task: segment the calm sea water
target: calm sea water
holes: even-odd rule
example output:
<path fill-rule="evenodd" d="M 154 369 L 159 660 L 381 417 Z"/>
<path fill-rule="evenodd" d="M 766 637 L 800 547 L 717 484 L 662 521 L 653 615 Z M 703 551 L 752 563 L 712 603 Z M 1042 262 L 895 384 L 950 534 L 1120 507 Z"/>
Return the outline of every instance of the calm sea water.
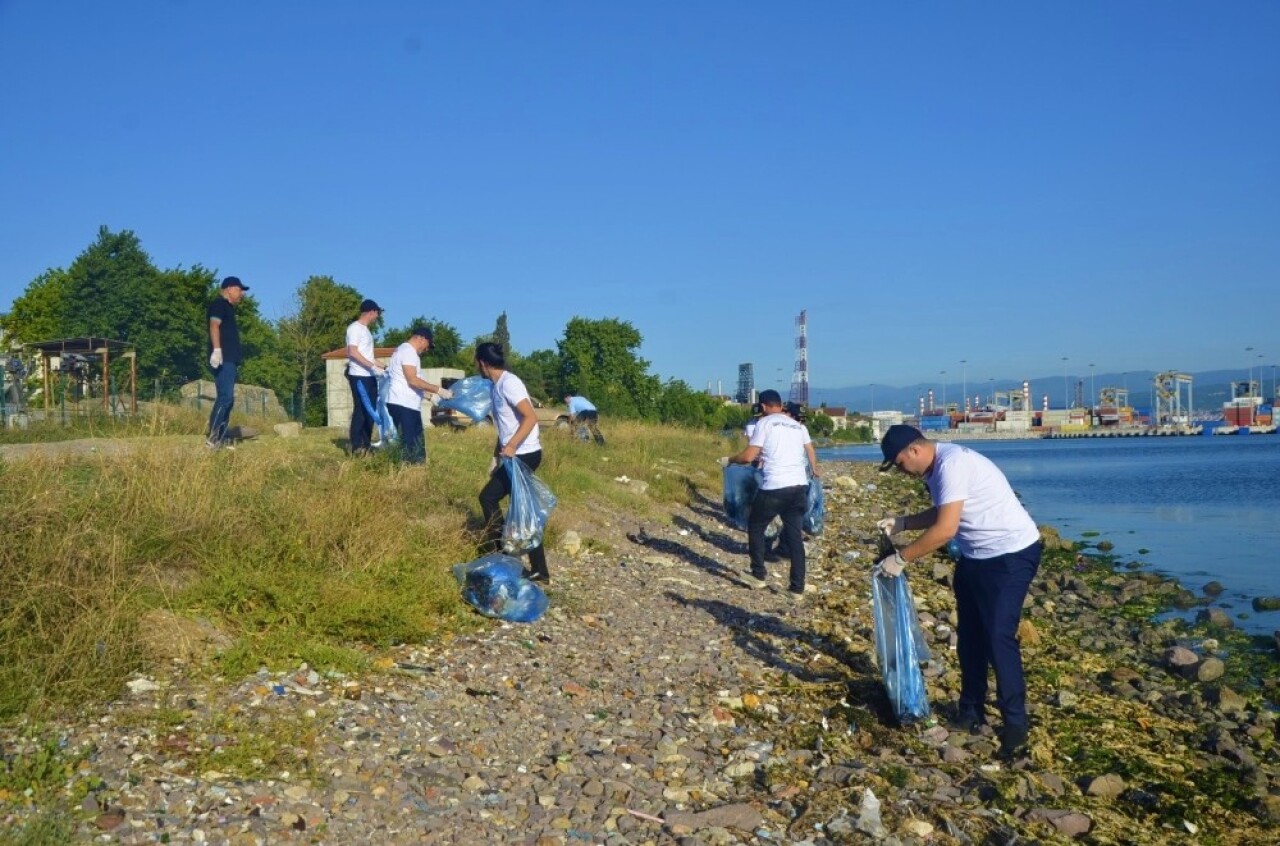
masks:
<path fill-rule="evenodd" d="M 1220 581 L 1227 589 L 1214 604 L 1235 615 L 1247 614 L 1236 624 L 1252 633 L 1267 634 L 1280 629 L 1280 612 L 1255 613 L 1249 604 L 1254 596 L 1280 596 L 1280 435 L 960 442 L 992 459 L 1005 473 L 1035 520 L 1056 527 L 1065 537 L 1092 542 L 1110 539 L 1121 561 L 1141 561 L 1153 570 L 1172 575 L 1197 594 L 1208 581 Z M 880 461 L 878 445 L 820 449 L 819 456 L 831 460 Z"/>

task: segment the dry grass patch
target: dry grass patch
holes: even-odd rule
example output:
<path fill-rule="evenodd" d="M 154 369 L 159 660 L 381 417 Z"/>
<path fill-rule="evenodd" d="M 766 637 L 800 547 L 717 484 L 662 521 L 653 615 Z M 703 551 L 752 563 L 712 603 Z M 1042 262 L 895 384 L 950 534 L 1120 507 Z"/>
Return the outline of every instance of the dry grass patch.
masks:
<path fill-rule="evenodd" d="M 0 506 L 7 519 L 0 528 L 0 576 L 10 588 L 0 595 L 0 717 L 113 694 L 130 673 L 147 668 L 148 609 L 206 620 L 234 644 L 220 653 L 217 668 L 230 676 L 305 661 L 318 668 L 356 669 L 373 650 L 398 642 L 423 642 L 484 624 L 459 599 L 451 565 L 475 558 L 479 524 L 478 496 L 495 442 L 492 428 L 428 432 L 428 465 L 400 466 L 389 454 L 354 460 L 338 449 L 339 432 L 310 429 L 294 440 L 265 436 L 233 452 L 204 450 L 200 435 L 173 435 L 167 421 L 156 418 L 156 436 L 132 439 L 129 450 L 0 461 Z M 588 526 L 601 514 L 650 516 L 659 505 L 688 502 L 693 487 L 719 492 L 719 470 L 713 460 L 730 447 L 707 432 L 620 422 L 607 426 L 608 447 L 579 442 L 562 430 L 543 431 L 544 463 L 539 472 L 561 502 L 547 531 L 549 544 L 569 528 Z M 646 486 L 616 482 L 623 475 Z"/>

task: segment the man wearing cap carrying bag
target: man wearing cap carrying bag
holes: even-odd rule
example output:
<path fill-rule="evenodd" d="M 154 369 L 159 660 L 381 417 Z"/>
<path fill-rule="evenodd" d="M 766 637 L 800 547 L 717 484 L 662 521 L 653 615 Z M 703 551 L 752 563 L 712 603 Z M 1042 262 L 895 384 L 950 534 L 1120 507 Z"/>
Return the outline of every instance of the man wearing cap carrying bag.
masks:
<path fill-rule="evenodd" d="M 920 536 L 877 564 L 875 573 L 896 576 L 908 562 L 918 560 L 955 539 L 961 552 L 953 580 L 958 615 L 957 648 L 961 672 L 961 689 L 954 726 L 972 732 L 984 723 L 988 663 L 996 670 L 997 704 L 1004 720 L 999 754 L 1008 759 L 1023 752 L 1028 736 L 1025 681 L 1017 633 L 1023 602 L 1040 563 L 1042 544 L 1037 526 L 1018 500 L 1003 473 L 986 457 L 961 445 L 928 441 L 916 428 L 902 424 L 891 426 L 882 440 L 883 471 L 894 467 L 925 482 L 934 506 L 923 512 L 880 520 L 877 525 L 889 535 L 906 530 L 924 530 Z"/>
<path fill-rule="evenodd" d="M 371 407 L 376 408 L 378 401 L 377 377 L 386 370 L 374 360 L 374 340 L 369 328 L 382 314 L 382 308 L 372 299 L 364 299 L 360 306 L 359 317 L 347 327 L 345 335 L 347 362 L 346 374 L 352 394 L 352 412 L 349 430 L 350 451 L 354 455 L 368 454 L 374 422 L 366 409 L 366 403 L 359 393 L 362 387 Z"/>
<path fill-rule="evenodd" d="M 452 392 L 440 385 L 433 385 L 420 377 L 421 355 L 432 347 L 434 337 L 432 329 L 426 326 L 417 326 L 412 330 L 409 338 L 397 347 L 389 362 L 387 409 L 401 437 L 401 457 L 406 463 L 423 464 L 426 458 L 424 428 L 421 413 L 422 400 L 426 393 L 433 393 L 444 399 L 452 398 Z"/>

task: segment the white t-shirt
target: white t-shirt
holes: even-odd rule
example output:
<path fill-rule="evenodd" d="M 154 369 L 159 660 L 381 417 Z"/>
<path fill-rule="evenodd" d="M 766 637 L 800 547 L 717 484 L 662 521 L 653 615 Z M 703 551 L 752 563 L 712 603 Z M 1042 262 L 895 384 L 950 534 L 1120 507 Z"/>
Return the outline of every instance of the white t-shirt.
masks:
<path fill-rule="evenodd" d="M 959 501 L 963 502 L 958 529 L 955 538 L 962 554 L 969 559 L 985 559 L 1025 549 L 1039 539 L 1040 533 L 1035 523 L 1017 498 L 1003 473 L 986 457 L 966 447 L 955 444 L 939 443 L 936 447 L 936 456 L 932 471 L 924 479 L 935 507 Z"/>
<path fill-rule="evenodd" d="M 358 363 L 350 354 L 349 348 L 353 345 L 366 360 L 374 361 L 374 343 L 372 335 L 368 328 L 358 320 L 351 323 L 346 330 L 346 345 L 348 349 L 348 360 L 347 371 L 351 376 L 362 377 L 375 375 L 368 368 Z"/>
<path fill-rule="evenodd" d="M 410 386 L 405 377 L 403 367 L 407 365 L 411 366 L 416 374 L 421 365 L 420 356 L 410 343 L 406 342 L 399 345 L 393 354 L 387 367 L 389 383 L 386 403 L 413 409 L 420 409 L 423 391 Z"/>
<path fill-rule="evenodd" d="M 505 371 L 493 384 L 491 390 L 492 407 L 498 432 L 499 444 L 505 447 L 519 427 L 520 419 L 515 410 L 516 406 L 523 400 L 530 400 L 529 395 L 525 386 L 519 378 L 510 372 Z M 516 454 L 526 454 L 540 450 L 539 428 L 536 424 L 529 434 L 516 450 Z"/>
<path fill-rule="evenodd" d="M 804 445 L 811 443 L 807 428 L 784 413 L 779 412 L 763 416 L 757 423 L 749 441 L 750 446 L 760 447 L 763 461 L 763 477 L 761 489 L 768 490 L 807 485 L 809 481 L 807 452 Z"/>

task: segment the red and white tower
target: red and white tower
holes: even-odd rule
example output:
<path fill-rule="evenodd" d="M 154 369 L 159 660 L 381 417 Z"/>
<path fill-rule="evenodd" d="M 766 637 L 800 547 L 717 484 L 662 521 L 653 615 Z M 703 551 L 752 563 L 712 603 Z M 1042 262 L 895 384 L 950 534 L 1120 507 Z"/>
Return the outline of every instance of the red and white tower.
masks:
<path fill-rule="evenodd" d="M 803 407 L 809 407 L 809 383 L 807 345 L 807 312 L 802 310 L 796 320 L 796 355 L 790 391 L 789 400 Z"/>

